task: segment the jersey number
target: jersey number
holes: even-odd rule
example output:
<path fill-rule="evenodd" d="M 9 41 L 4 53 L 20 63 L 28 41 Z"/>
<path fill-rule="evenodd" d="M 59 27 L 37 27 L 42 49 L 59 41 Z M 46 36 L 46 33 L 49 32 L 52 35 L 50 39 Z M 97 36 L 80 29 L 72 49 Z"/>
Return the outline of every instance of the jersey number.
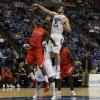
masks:
<path fill-rule="evenodd" d="M 56 28 L 58 27 L 58 22 L 62 21 L 59 19 L 61 18 L 55 18 L 54 21 L 53 27 L 57 27 Z"/>

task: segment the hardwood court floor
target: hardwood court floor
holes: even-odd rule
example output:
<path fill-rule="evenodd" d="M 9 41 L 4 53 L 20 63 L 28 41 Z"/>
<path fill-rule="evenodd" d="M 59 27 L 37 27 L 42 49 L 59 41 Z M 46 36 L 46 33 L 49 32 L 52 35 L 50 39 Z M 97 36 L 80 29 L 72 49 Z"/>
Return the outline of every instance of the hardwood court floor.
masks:
<path fill-rule="evenodd" d="M 34 90 L 36 89 L 32 88 L 27 88 L 13 89 L 10 88 L 6 89 L 0 89 L 0 98 L 4 98 L 19 97 L 32 97 L 34 93 Z M 93 88 L 75 88 L 75 90 L 77 94 L 77 96 L 89 96 L 100 97 L 100 87 L 97 87 Z M 65 96 L 70 96 L 71 94 L 70 93 L 70 89 L 68 88 L 63 88 L 62 91 L 62 95 Z M 42 88 L 40 92 L 41 94 L 41 96 L 51 96 L 52 95 L 51 90 L 49 92 L 45 93 L 44 94 Z"/>

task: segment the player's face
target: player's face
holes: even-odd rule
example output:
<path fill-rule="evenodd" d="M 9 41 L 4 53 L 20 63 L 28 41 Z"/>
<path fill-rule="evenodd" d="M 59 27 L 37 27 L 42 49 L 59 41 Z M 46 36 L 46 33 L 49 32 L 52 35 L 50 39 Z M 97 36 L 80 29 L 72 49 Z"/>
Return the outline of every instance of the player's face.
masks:
<path fill-rule="evenodd" d="M 58 13 L 63 13 L 64 11 L 63 7 L 61 7 L 58 9 Z"/>

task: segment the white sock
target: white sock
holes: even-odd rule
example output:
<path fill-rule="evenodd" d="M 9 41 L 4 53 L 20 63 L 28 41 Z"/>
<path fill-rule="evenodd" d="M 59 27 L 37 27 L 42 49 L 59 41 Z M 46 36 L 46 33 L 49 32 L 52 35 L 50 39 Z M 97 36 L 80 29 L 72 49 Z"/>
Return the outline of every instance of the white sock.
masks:
<path fill-rule="evenodd" d="M 60 65 L 59 65 L 57 66 L 56 67 L 56 79 L 60 79 Z"/>
<path fill-rule="evenodd" d="M 48 83 L 49 83 L 47 75 L 44 76 L 44 81 Z"/>
<path fill-rule="evenodd" d="M 35 94 L 39 94 L 40 88 L 41 88 L 41 84 L 36 84 L 36 87 Z"/>
<path fill-rule="evenodd" d="M 32 80 L 36 79 L 35 78 L 34 74 L 33 73 L 32 71 L 30 74 L 29 74 Z"/>
<path fill-rule="evenodd" d="M 55 91 L 55 82 L 51 83 L 50 84 L 52 88 L 52 92 L 54 96 L 56 94 Z"/>

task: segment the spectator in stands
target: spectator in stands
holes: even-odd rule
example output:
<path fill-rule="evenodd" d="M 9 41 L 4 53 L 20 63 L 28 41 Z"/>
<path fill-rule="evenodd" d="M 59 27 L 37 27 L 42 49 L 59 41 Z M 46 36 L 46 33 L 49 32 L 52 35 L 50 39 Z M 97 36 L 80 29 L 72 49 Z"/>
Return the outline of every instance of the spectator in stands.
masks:
<path fill-rule="evenodd" d="M 7 88 L 12 87 L 11 82 L 12 72 L 11 74 L 10 68 L 6 67 L 2 68 L 2 76 L 3 84 L 3 88 Z"/>
<path fill-rule="evenodd" d="M 19 64 L 19 70 L 18 68 L 19 74 L 19 82 L 20 86 L 26 88 L 24 87 L 28 87 L 29 84 L 28 81 L 26 69 L 23 67 L 25 67 L 25 63 L 23 59 L 22 58 Z"/>

